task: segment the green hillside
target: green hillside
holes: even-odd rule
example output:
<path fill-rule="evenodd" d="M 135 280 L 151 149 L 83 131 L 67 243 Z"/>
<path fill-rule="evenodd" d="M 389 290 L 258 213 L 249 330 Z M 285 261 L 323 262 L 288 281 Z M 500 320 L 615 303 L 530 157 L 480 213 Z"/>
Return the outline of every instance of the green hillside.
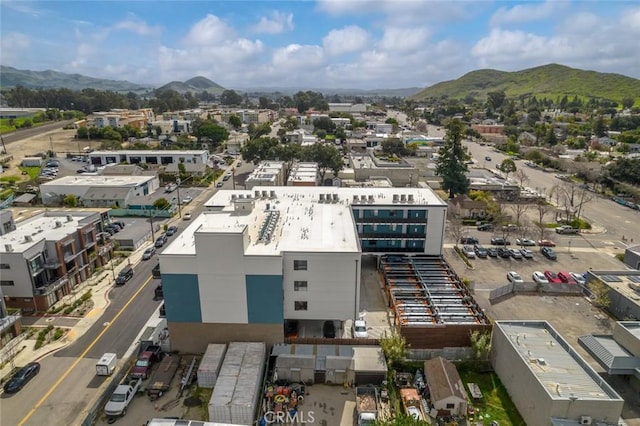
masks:
<path fill-rule="evenodd" d="M 199 93 L 205 91 L 211 94 L 222 94 L 226 89 L 214 82 L 202 76 L 198 76 L 183 82 L 177 81 L 173 81 L 157 89 L 158 90 L 174 90 L 180 93 L 192 92 L 193 93 Z"/>
<path fill-rule="evenodd" d="M 620 102 L 625 97 L 631 97 L 636 99 L 636 105 L 640 104 L 640 80 L 618 74 L 596 72 L 580 70 L 557 64 L 552 64 L 514 72 L 506 72 L 494 70 L 479 70 L 468 73 L 458 79 L 439 83 L 425 89 L 410 98 L 417 101 L 433 98 L 440 98 L 444 96 L 455 99 L 462 99 L 469 95 L 481 99 L 485 99 L 488 92 L 502 90 L 506 93 L 507 97 L 515 97 L 523 95 L 534 95 L 539 98 L 546 97 L 554 99 L 559 96 L 570 96 L 604 98 Z"/>

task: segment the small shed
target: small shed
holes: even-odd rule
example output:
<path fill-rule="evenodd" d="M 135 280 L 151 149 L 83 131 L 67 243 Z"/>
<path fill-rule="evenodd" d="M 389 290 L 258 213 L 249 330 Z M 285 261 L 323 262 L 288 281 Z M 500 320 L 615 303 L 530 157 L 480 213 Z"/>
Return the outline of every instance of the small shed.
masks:
<path fill-rule="evenodd" d="M 381 347 L 375 346 L 353 346 L 354 355 L 351 368 L 355 373 L 354 384 L 359 385 L 371 384 L 380 385 L 386 378 L 388 369 L 384 355 Z"/>
<path fill-rule="evenodd" d="M 468 402 L 466 393 L 462 382 L 454 364 L 441 356 L 424 362 L 424 371 L 428 388 L 430 393 L 431 408 L 437 411 L 437 416 L 451 416 L 449 415 L 464 416 L 467 412 Z"/>
<path fill-rule="evenodd" d="M 291 382 L 313 382 L 314 378 L 315 366 L 315 355 L 293 354 L 280 354 L 276 360 L 276 371 L 279 379 L 289 380 Z"/>
<path fill-rule="evenodd" d="M 37 198 L 36 194 L 30 193 L 25 193 L 13 199 L 12 205 L 16 207 L 28 207 L 33 205 L 37 199 Z"/>

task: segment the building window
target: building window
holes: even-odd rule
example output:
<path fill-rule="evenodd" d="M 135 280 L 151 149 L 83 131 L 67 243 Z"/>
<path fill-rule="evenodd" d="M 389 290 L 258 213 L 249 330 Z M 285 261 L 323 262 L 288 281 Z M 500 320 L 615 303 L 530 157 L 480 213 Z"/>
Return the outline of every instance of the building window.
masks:
<path fill-rule="evenodd" d="M 453 409 L 455 408 L 455 404 L 451 403 L 447 403 L 446 405 L 446 409 Z"/>
<path fill-rule="evenodd" d="M 307 261 L 305 260 L 294 260 L 294 270 L 307 270 Z"/>
<path fill-rule="evenodd" d="M 3 286 L 13 286 L 15 285 L 13 280 L 0 280 L 0 285 Z M 305 304 L 305 311 L 306 309 L 306 302 L 304 302 Z"/>
<path fill-rule="evenodd" d="M 308 289 L 308 282 L 306 281 L 294 281 L 294 291 L 307 291 Z"/>
<path fill-rule="evenodd" d="M 9 264 L 4 263 L 0 263 L 0 269 L 11 269 Z"/>
<path fill-rule="evenodd" d="M 308 302 L 306 301 L 294 301 L 294 310 L 297 311 L 307 311 L 307 306 Z"/>

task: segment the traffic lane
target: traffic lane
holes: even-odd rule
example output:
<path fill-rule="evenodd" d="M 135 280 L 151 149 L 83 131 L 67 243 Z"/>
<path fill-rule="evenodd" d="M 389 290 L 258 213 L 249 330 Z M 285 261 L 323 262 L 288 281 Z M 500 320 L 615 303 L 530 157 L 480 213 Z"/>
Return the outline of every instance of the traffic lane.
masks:
<path fill-rule="evenodd" d="M 6 145 L 37 135 L 51 131 L 62 129 L 65 126 L 74 122 L 74 120 L 63 120 L 65 121 L 60 121 L 43 125 L 41 126 L 29 128 L 2 135 L 5 145 Z"/>
<path fill-rule="evenodd" d="M 0 396 L 0 425 L 17 425 L 20 421 L 39 400 L 43 397 L 50 387 L 59 379 L 61 371 L 65 371 L 72 363 L 67 359 L 62 359 L 51 357 L 47 357 L 39 361 L 41 365 L 40 372 L 21 390 L 14 394 L 8 394 L 3 392 Z M 53 424 L 65 424 L 63 423 L 50 423 Z"/>
<path fill-rule="evenodd" d="M 614 239 L 620 239 L 623 234 L 627 238 L 632 238 L 636 241 L 640 241 L 640 227 L 632 227 L 640 218 L 640 212 L 622 206 L 606 198 L 596 195 L 592 200 L 585 204 L 582 215 L 588 219 L 603 226 Z M 535 188 L 542 192 L 549 192 L 553 186 L 562 182 L 555 177 L 555 173 L 548 173 L 536 168 L 527 167 L 524 160 L 516 160 L 517 168 L 524 171 L 529 179 L 527 186 Z M 488 155 L 493 158 L 494 163 L 499 163 L 508 156 L 494 152 L 491 146 L 481 146 L 477 143 L 465 142 L 465 144 L 474 158 L 481 159 Z"/>
<path fill-rule="evenodd" d="M 157 262 L 148 261 L 139 263 L 134 269 L 134 277 L 123 286 L 113 287 L 109 293 L 110 303 L 101 316 L 87 331 L 70 345 L 57 352 L 54 356 L 63 357 L 79 357 L 102 331 L 107 323 L 110 323 L 115 316 L 132 297 L 151 275 L 151 270 Z M 150 305 L 146 299 L 152 299 L 154 286 L 149 284 L 128 307 L 126 311 L 119 317 L 115 326 L 119 327 L 123 325 L 122 317 L 129 317 L 131 312 L 141 317 L 142 325 L 146 322 L 153 312 Z M 117 345 L 120 350 L 117 354 L 121 357 L 136 336 L 140 329 L 133 330 L 128 325 L 126 330 L 130 330 L 131 338 L 128 342 L 122 342 Z M 95 356 L 93 349 L 97 346 L 101 346 L 104 338 L 110 332 L 107 332 L 88 355 Z M 101 352 L 99 356 L 106 352 L 114 352 L 109 350 Z M 108 344 L 114 344 L 111 340 Z M 155 302 L 156 307 L 159 302 Z M 125 349 L 121 350 L 123 345 Z"/>
<path fill-rule="evenodd" d="M 54 391 L 23 425 L 31 425 L 35 426 L 51 424 L 60 425 L 70 425 L 75 424 L 81 414 L 87 412 L 91 404 L 98 396 L 101 391 L 100 385 L 105 382 L 106 377 L 99 376 L 98 382 L 92 383 L 95 376 L 95 360 L 82 359 L 70 372 L 64 379 L 59 388 Z M 66 361 L 71 364 L 76 360 L 69 357 Z M 27 409 L 25 415 L 31 410 L 32 404 Z M 6 424 L 18 424 L 24 416 L 15 423 Z"/>

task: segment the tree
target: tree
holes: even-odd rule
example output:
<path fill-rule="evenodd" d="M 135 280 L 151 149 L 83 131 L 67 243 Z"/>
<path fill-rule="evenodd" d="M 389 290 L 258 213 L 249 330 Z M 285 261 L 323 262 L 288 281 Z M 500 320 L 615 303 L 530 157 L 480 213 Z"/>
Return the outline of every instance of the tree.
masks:
<path fill-rule="evenodd" d="M 233 105 L 237 105 L 235 106 L 241 105 L 243 100 L 242 96 L 238 94 L 233 90 L 226 90 L 221 94 L 220 99 L 221 104 L 230 106 Z"/>
<path fill-rule="evenodd" d="M 494 91 L 490 92 L 487 94 L 488 100 L 488 102 L 494 110 L 498 110 L 503 104 L 506 98 L 506 95 L 504 91 L 500 90 L 501 91 Z"/>
<path fill-rule="evenodd" d="M 182 161 L 178 163 L 178 167 L 179 175 L 182 176 L 186 175 L 186 167 L 184 163 Z"/>
<path fill-rule="evenodd" d="M 166 198 L 163 197 L 156 199 L 153 204 L 154 209 L 164 210 L 168 209 L 171 205 L 169 201 Z"/>
<path fill-rule="evenodd" d="M 519 169 L 515 172 L 514 177 L 519 184 L 520 187 L 524 187 L 528 182 L 529 178 L 524 170 L 520 169 Z"/>
<path fill-rule="evenodd" d="M 235 128 L 236 130 L 241 128 L 242 126 L 242 122 L 241 118 L 237 115 L 234 114 L 229 117 L 229 124 Z"/>
<path fill-rule="evenodd" d="M 450 203 L 447 212 L 447 225 L 449 234 L 454 241 L 455 247 L 457 248 L 462 236 L 463 236 L 464 230 L 462 223 L 462 219 L 460 214 L 460 210 L 458 205 L 454 205 Z"/>
<path fill-rule="evenodd" d="M 535 206 L 536 211 L 537 215 L 537 220 L 533 223 L 537 229 L 539 233 L 539 239 L 542 240 L 546 238 L 546 232 L 548 232 L 548 228 L 546 228 L 544 220 L 545 217 L 552 208 L 553 207 L 544 200 L 539 200 Z"/>
<path fill-rule="evenodd" d="M 405 338 L 394 329 L 393 328 L 390 336 L 385 332 L 384 336 L 380 338 L 380 345 L 386 358 L 390 370 L 398 366 L 404 359 L 408 350 L 408 346 Z"/>
<path fill-rule="evenodd" d="M 313 125 L 316 132 L 319 130 L 323 130 L 327 133 L 333 134 L 336 129 L 336 124 L 328 117 L 320 117 L 313 120 Z"/>
<path fill-rule="evenodd" d="M 398 157 L 402 157 L 408 155 L 409 151 L 406 147 L 401 139 L 397 138 L 388 138 L 383 141 L 381 145 L 382 151 L 385 155 L 389 155 Z"/>
<path fill-rule="evenodd" d="M 470 338 L 471 346 L 474 352 L 475 358 L 478 360 L 487 360 L 489 353 L 491 349 L 491 334 L 487 332 L 482 333 L 478 331 L 472 331 L 470 334 Z"/>
<path fill-rule="evenodd" d="M 607 131 L 603 116 L 599 115 L 595 120 L 593 123 L 593 130 L 594 134 L 598 137 L 602 137 L 606 135 Z"/>
<path fill-rule="evenodd" d="M 605 309 L 610 306 L 609 287 L 600 280 L 596 279 L 588 282 L 587 288 L 590 290 L 592 299 L 595 305 L 600 308 Z"/>
<path fill-rule="evenodd" d="M 549 146 L 555 146 L 557 143 L 557 138 L 554 131 L 553 126 L 549 126 L 546 132 L 544 139 L 544 143 Z"/>
<path fill-rule="evenodd" d="M 323 182 L 327 170 L 332 170 L 335 176 L 344 166 L 342 156 L 339 151 L 335 146 L 323 143 L 317 143 L 302 149 L 302 156 L 305 161 L 312 161 L 318 163 L 320 178 Z"/>
<path fill-rule="evenodd" d="M 505 173 L 505 179 L 508 179 L 508 175 L 511 173 L 516 171 L 517 169 L 515 162 L 512 159 L 508 158 L 504 160 L 503 160 L 501 164 L 497 168 L 504 173 Z"/>
<path fill-rule="evenodd" d="M 77 207 L 78 203 L 78 198 L 73 194 L 68 194 L 64 197 L 63 202 L 63 204 L 67 207 Z"/>
<path fill-rule="evenodd" d="M 208 121 L 198 126 L 195 134 L 198 139 L 198 142 L 201 142 L 204 138 L 213 143 L 214 146 L 218 146 L 224 141 L 228 139 L 229 134 L 227 130 L 223 127 Z"/>
<path fill-rule="evenodd" d="M 624 109 L 629 109 L 633 106 L 635 102 L 634 98 L 630 97 L 624 97 L 621 102 L 622 105 Z"/>
<path fill-rule="evenodd" d="M 256 164 L 265 160 L 273 160 L 277 158 L 279 142 L 277 138 L 262 137 L 254 139 L 250 139 L 241 149 L 241 154 L 245 161 L 250 161 Z"/>
<path fill-rule="evenodd" d="M 443 178 L 442 188 L 449 192 L 449 199 L 454 198 L 456 194 L 465 194 L 468 190 L 470 182 L 466 175 L 468 168 L 466 164 L 468 157 L 466 150 L 462 144 L 463 131 L 464 127 L 460 120 L 455 119 L 450 121 L 445 127 L 447 131 L 444 144 L 439 151 L 439 156 L 436 162 L 436 173 Z"/>
<path fill-rule="evenodd" d="M 82 139 L 87 139 L 89 135 L 89 133 L 87 127 L 83 126 L 80 126 L 77 131 L 76 136 L 77 138 Z"/>

